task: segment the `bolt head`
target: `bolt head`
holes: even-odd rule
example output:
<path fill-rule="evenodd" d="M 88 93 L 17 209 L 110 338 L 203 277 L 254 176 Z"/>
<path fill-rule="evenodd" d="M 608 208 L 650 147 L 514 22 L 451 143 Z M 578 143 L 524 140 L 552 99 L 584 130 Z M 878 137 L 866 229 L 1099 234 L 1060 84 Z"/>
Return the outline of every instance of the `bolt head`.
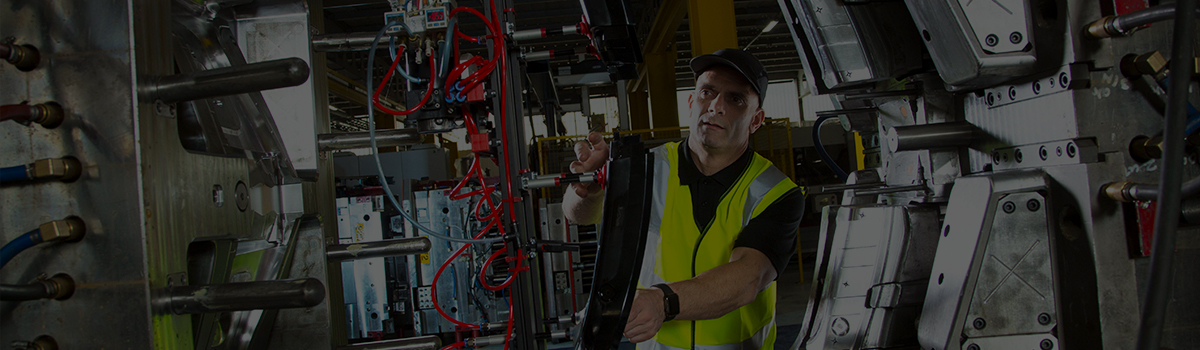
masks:
<path fill-rule="evenodd" d="M 1002 208 L 1005 213 L 1013 213 L 1015 210 L 1015 205 L 1013 202 L 1009 201 L 1004 203 L 1003 202 Z"/>
<path fill-rule="evenodd" d="M 1027 203 L 1027 209 L 1033 212 L 1039 211 L 1040 207 L 1040 203 L 1038 200 L 1034 199 L 1030 199 Z"/>
<path fill-rule="evenodd" d="M 1054 345 L 1052 341 L 1048 339 L 1043 339 L 1040 343 L 1039 345 L 1042 350 L 1048 350 L 1053 349 Z"/>
<path fill-rule="evenodd" d="M 1047 325 L 1051 323 L 1051 318 L 1049 314 L 1047 313 L 1042 313 L 1038 315 L 1037 320 L 1039 324 L 1043 325 Z"/>
<path fill-rule="evenodd" d="M 972 325 L 975 329 L 982 329 L 986 327 L 986 323 L 984 319 L 980 318 L 977 318 L 973 320 Z"/>
<path fill-rule="evenodd" d="M 1022 41 L 1023 37 L 1024 36 L 1020 33 L 1018 32 L 1014 32 L 1010 34 L 1009 38 L 1010 42 L 1014 44 L 1018 44 Z"/>
<path fill-rule="evenodd" d="M 968 344 L 967 350 L 980 350 L 980 347 L 976 344 L 970 344 L 969 346 Z"/>
<path fill-rule="evenodd" d="M 985 44 L 988 46 L 992 47 L 997 45 L 999 39 L 997 38 L 999 37 L 994 34 L 989 34 L 989 35 L 985 37 Z"/>

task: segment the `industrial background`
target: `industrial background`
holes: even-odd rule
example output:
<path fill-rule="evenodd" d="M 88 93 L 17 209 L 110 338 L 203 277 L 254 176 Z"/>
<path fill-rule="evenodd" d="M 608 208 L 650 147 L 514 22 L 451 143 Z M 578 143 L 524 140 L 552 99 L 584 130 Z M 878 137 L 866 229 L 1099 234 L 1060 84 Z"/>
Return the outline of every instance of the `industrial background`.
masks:
<path fill-rule="evenodd" d="M 635 210 L 647 199 L 644 149 L 686 138 L 692 118 L 682 107 L 695 82 L 688 60 L 724 48 L 742 49 L 760 58 L 771 82 L 765 126 L 752 136 L 752 147 L 808 192 L 794 258 L 779 278 L 776 349 L 1193 349 L 1199 342 L 1200 199 L 1199 66 L 1196 1 L 1126 0 L 695 0 L 549 1 L 525 0 L 58 0 L 12 1 L 0 9 L 0 198 L 0 340 L 16 349 L 275 349 L 632 348 L 620 335 L 645 242 L 628 233 L 646 217 L 607 215 L 600 226 L 567 222 L 560 203 L 565 182 L 599 182 L 612 189 L 605 204 Z M 593 130 L 619 145 L 607 173 L 570 174 L 574 145 Z"/>

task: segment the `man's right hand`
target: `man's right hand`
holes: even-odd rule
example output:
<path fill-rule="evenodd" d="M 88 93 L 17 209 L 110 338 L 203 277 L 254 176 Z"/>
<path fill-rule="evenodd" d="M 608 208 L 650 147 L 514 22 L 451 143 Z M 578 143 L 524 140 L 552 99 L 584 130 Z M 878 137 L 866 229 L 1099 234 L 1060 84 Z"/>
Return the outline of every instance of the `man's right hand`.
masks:
<path fill-rule="evenodd" d="M 574 173 L 595 172 L 605 165 L 609 158 L 609 149 L 601 134 L 597 132 L 590 132 L 585 141 L 578 141 L 574 148 L 578 160 L 571 163 L 569 167 L 570 171 Z M 582 198 L 587 198 L 589 194 L 593 194 L 601 191 L 601 186 L 596 183 L 575 183 L 570 185 L 578 196 Z"/>

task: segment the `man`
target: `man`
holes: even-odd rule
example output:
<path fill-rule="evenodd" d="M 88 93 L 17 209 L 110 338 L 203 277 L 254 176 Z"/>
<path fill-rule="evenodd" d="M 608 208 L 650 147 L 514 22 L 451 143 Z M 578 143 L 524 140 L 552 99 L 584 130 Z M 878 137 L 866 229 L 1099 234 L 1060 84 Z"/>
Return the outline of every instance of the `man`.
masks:
<path fill-rule="evenodd" d="M 705 348 L 710 349 L 772 349 L 775 339 L 775 280 L 794 252 L 796 232 L 803 213 L 804 193 L 765 159 L 749 149 L 750 135 L 762 125 L 766 113 L 761 107 L 768 83 L 765 70 L 758 60 L 741 50 L 729 49 L 694 58 L 689 64 L 696 75 L 696 88 L 688 100 L 693 123 L 687 140 L 656 147 L 652 216 L 639 284 L 624 334 L 641 349 Z M 564 195 L 564 209 L 568 218 L 580 224 L 598 223 L 604 195 L 598 186 L 577 184 Z M 573 172 L 596 171 L 608 158 L 608 147 L 599 134 L 594 133 L 575 146 L 579 160 L 570 164 Z"/>

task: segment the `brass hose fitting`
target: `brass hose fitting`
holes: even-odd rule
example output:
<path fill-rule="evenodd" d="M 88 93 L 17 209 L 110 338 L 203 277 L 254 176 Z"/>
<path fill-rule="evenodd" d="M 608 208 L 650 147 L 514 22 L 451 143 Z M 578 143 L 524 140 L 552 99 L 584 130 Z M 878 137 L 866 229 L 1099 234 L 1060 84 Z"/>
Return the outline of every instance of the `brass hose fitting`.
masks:
<path fill-rule="evenodd" d="M 4 57 L 6 61 L 12 64 L 18 69 L 22 71 L 30 71 L 38 67 L 40 60 L 40 54 L 36 47 L 27 44 L 21 45 L 10 44 L 11 51 L 8 57 Z"/>
<path fill-rule="evenodd" d="M 80 218 L 76 216 L 71 216 L 64 219 L 48 222 L 41 225 L 39 229 L 43 242 L 47 242 L 61 240 L 69 242 L 73 242 L 81 240 L 86 233 L 86 227 L 84 221 Z"/>
<path fill-rule="evenodd" d="M 1129 190 L 1134 184 L 1134 183 L 1126 181 L 1120 181 L 1122 182 L 1117 182 L 1106 184 L 1102 186 L 1102 191 L 1104 195 L 1114 200 L 1124 202 L 1130 202 L 1134 200 L 1128 196 Z"/>
<path fill-rule="evenodd" d="M 48 129 L 59 127 L 64 119 L 64 112 L 62 106 L 52 101 L 50 102 L 42 103 L 31 106 L 31 116 L 29 121 L 37 123 Z"/>
<path fill-rule="evenodd" d="M 60 300 L 64 300 L 72 296 L 75 289 L 75 284 L 73 279 L 68 275 L 60 273 L 40 282 L 46 287 L 48 299 Z"/>
<path fill-rule="evenodd" d="M 1115 16 L 1107 16 L 1090 23 L 1085 27 L 1085 34 L 1092 39 L 1101 39 L 1123 34 L 1113 26 L 1113 21 L 1115 20 Z"/>
<path fill-rule="evenodd" d="M 56 179 L 68 183 L 73 182 L 80 177 L 82 170 L 82 165 L 75 157 L 67 156 L 68 157 L 37 160 L 33 164 L 30 171 L 31 179 Z"/>

